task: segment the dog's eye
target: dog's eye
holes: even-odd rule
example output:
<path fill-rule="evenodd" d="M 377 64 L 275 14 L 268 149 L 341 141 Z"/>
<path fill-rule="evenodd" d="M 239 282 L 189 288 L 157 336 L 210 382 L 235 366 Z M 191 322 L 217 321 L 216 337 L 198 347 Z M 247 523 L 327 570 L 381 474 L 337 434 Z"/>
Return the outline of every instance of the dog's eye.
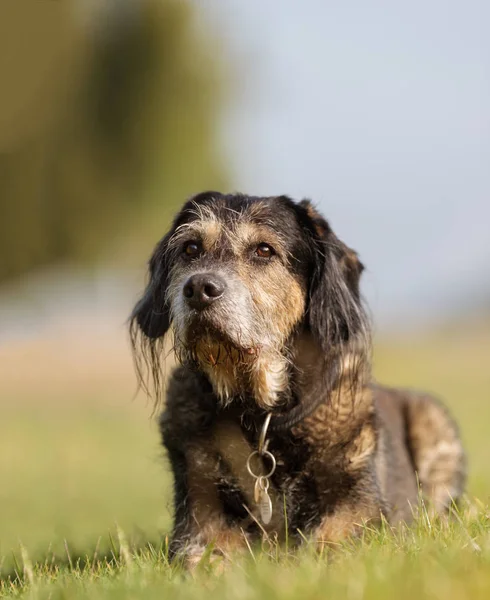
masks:
<path fill-rule="evenodd" d="M 186 256 L 191 257 L 197 256 L 200 252 L 201 250 L 200 246 L 197 242 L 193 241 L 189 241 L 191 242 L 186 242 L 183 247 L 183 252 Z"/>
<path fill-rule="evenodd" d="M 258 245 L 255 251 L 256 255 L 262 258 L 270 258 L 275 254 L 274 250 L 270 245 L 263 243 Z"/>

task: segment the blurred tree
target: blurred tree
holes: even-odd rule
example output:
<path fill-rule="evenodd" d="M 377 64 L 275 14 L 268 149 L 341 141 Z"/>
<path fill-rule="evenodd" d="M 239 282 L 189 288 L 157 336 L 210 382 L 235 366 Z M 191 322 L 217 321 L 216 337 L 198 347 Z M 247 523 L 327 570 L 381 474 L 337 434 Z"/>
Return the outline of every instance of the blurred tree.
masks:
<path fill-rule="evenodd" d="M 223 70 L 216 39 L 196 22 L 196 7 L 184 0 L 116 0 L 88 5 L 105 8 L 85 15 L 85 20 L 76 19 L 65 3 L 21 1 L 2 3 L 0 18 L 0 72 L 7 91 L 0 100 L 0 282 L 37 267 L 61 260 L 94 260 L 102 254 L 115 253 L 126 262 L 141 257 L 162 233 L 170 213 L 190 194 L 202 189 L 227 185 L 217 142 L 217 125 L 223 103 Z"/>

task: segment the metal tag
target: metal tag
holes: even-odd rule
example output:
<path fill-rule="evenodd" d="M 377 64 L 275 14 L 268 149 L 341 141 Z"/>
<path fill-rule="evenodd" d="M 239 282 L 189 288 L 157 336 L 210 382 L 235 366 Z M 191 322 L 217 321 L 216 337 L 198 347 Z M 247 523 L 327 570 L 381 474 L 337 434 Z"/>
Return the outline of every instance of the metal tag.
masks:
<path fill-rule="evenodd" d="M 266 525 L 270 523 L 272 516 L 272 504 L 271 499 L 266 489 L 259 488 L 259 500 L 258 505 L 262 522 Z"/>
<path fill-rule="evenodd" d="M 260 494 L 261 490 L 260 483 L 260 477 L 256 479 L 254 489 L 254 499 L 256 504 L 258 505 L 260 501 Z"/>

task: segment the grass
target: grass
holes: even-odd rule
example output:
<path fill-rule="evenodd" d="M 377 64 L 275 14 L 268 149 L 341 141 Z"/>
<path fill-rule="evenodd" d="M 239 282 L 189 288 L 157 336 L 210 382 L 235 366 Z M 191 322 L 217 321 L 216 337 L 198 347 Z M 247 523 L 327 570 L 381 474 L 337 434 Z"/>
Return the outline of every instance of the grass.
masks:
<path fill-rule="evenodd" d="M 362 540 L 348 542 L 333 550 L 319 554 L 308 546 L 296 552 L 279 549 L 274 545 L 252 552 L 234 562 L 224 573 L 217 572 L 217 564 L 204 560 L 194 577 L 186 577 L 179 566 L 169 566 L 164 545 L 156 546 L 149 544 L 143 549 L 132 549 L 120 530 L 108 557 L 87 556 L 81 561 L 70 559 L 64 562 L 55 561 L 32 565 L 26 551 L 14 577 L 3 582 L 0 589 L 6 597 L 26 595 L 35 598 L 163 598 L 202 598 L 212 593 L 214 597 L 229 600 L 251 598 L 333 598 L 366 599 L 401 598 L 470 599 L 487 598 L 490 584 L 490 521 L 483 507 L 468 507 L 450 525 L 422 518 L 414 527 L 392 531 L 387 527 L 374 531 L 366 528 Z"/>
<path fill-rule="evenodd" d="M 180 567 L 167 565 L 165 537 L 170 527 L 170 484 L 151 411 L 142 399 L 131 400 L 134 383 L 131 364 L 123 337 L 94 347 L 89 338 L 79 337 L 76 350 L 66 353 L 66 339 L 17 344 L 0 350 L 0 597 L 53 598 L 205 598 L 211 593 L 216 600 L 259 598 L 361 598 L 474 599 L 490 597 L 490 512 L 487 505 L 490 488 L 488 425 L 490 416 L 490 331 L 486 324 L 398 340 L 385 340 L 376 347 L 375 372 L 382 382 L 430 389 L 446 399 L 460 424 L 470 463 L 468 500 L 448 525 L 423 516 L 412 527 L 391 531 L 387 526 L 375 532 L 366 527 L 363 537 L 320 555 L 307 546 L 298 551 L 267 544 L 233 560 L 233 564 L 219 576 L 216 564 L 204 561 L 193 579 L 184 575 Z M 26 377 L 25 364 L 33 365 Z"/>

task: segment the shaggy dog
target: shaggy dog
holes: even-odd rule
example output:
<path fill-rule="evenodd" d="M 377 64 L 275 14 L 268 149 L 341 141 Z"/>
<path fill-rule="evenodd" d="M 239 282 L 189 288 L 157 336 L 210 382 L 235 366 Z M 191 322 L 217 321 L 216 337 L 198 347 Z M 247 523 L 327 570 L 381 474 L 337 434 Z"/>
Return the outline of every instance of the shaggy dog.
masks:
<path fill-rule="evenodd" d="M 411 519 L 419 499 L 419 485 L 429 505 L 442 514 L 462 495 L 465 477 L 465 460 L 457 429 L 445 409 L 429 395 L 383 387 L 373 382 L 370 365 L 370 327 L 360 298 L 359 281 L 363 267 L 355 253 L 335 236 L 329 225 L 308 200 L 296 203 L 287 197 L 255 197 L 206 192 L 189 199 L 175 219 L 170 231 L 158 244 L 149 263 L 149 283 L 131 318 L 131 335 L 140 377 L 151 374 L 157 390 L 161 389 L 161 363 L 164 337 L 170 329 L 179 365 L 168 380 L 166 406 L 159 424 L 174 476 L 174 526 L 170 553 L 184 557 L 190 567 L 198 562 L 209 543 L 214 553 L 225 555 L 260 538 L 264 533 L 283 538 L 287 526 L 290 539 L 312 539 L 320 544 L 335 543 L 359 531 L 363 523 L 379 523 L 383 517 L 391 524 Z"/>

